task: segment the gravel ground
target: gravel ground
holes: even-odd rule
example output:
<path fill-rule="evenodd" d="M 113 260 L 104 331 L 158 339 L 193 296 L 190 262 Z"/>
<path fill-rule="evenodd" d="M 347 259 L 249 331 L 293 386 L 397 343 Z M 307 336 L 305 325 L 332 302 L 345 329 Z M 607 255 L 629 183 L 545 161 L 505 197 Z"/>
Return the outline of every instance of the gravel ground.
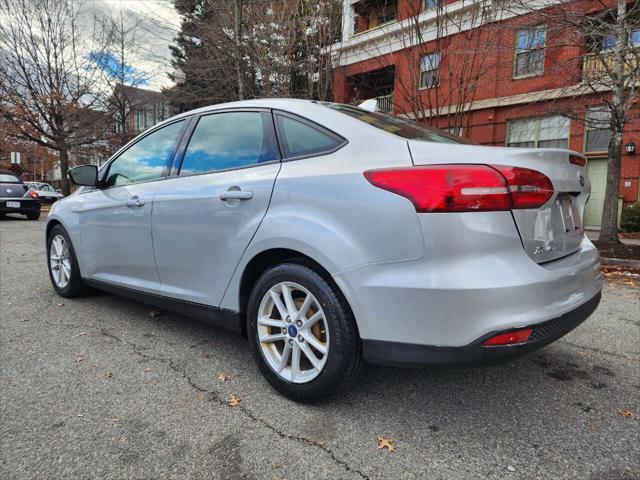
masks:
<path fill-rule="evenodd" d="M 4 479 L 43 478 L 157 479 L 164 478 L 427 479 L 483 478 L 500 479 L 640 479 L 640 290 L 612 284 L 606 285 L 601 306 L 587 322 L 564 338 L 529 357 L 505 366 L 467 370 L 426 370 L 368 367 L 357 387 L 338 398 L 313 406 L 294 404 L 275 393 L 258 374 L 245 340 L 210 326 L 167 313 L 152 316 L 150 307 L 100 292 L 81 299 L 67 300 L 55 296 L 46 272 L 43 242 L 44 222 L 12 219 L 0 222 L 0 477 Z M 396 453 L 377 449 L 377 435 L 395 440 Z M 238 407 L 227 406 L 228 397 L 235 394 L 242 400 Z M 225 383 L 216 378 L 221 371 L 231 375 Z"/>

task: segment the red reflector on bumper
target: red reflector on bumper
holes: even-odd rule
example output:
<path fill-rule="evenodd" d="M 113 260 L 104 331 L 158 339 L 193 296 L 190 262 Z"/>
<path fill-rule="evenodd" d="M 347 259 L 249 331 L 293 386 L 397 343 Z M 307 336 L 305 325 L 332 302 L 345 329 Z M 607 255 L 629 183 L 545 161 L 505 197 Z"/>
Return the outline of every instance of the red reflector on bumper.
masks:
<path fill-rule="evenodd" d="M 522 343 L 526 342 L 529 338 L 533 331 L 530 327 L 525 329 L 515 330 L 510 332 L 504 333 L 491 337 L 482 343 L 482 346 L 493 346 L 510 345 Z"/>

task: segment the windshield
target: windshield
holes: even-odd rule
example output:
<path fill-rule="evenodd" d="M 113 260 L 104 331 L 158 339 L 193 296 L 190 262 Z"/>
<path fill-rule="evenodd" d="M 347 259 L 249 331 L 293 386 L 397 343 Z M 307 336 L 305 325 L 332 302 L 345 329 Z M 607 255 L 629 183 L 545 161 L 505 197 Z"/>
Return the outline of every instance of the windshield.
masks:
<path fill-rule="evenodd" d="M 435 128 L 423 126 L 406 119 L 378 112 L 371 112 L 354 106 L 342 104 L 329 104 L 328 106 L 333 109 L 376 127 L 385 131 L 407 139 L 444 143 L 473 144 L 471 141 Z"/>
<path fill-rule="evenodd" d="M 19 179 L 15 176 L 10 174 L 0 174 L 0 183 L 20 183 Z"/>

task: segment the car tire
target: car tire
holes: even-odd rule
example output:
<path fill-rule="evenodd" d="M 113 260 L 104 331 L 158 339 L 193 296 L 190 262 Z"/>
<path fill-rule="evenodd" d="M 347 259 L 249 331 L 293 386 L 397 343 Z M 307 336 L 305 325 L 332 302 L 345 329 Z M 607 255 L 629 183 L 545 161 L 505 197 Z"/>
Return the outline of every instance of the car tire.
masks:
<path fill-rule="evenodd" d="M 81 296 L 87 293 L 90 289 L 83 281 L 80 272 L 75 251 L 66 230 L 59 223 L 51 229 L 47 238 L 47 260 L 50 279 L 53 286 L 58 295 L 67 298 L 72 298 Z M 61 267 L 58 263 L 58 270 L 54 269 L 53 265 L 59 262 L 52 260 L 52 255 L 59 257 L 53 242 L 60 237 L 64 240 L 64 244 L 67 249 L 65 266 L 70 270 L 65 282 L 58 281 L 57 272 Z"/>
<path fill-rule="evenodd" d="M 288 398 L 298 402 L 314 402 L 338 393 L 356 381 L 362 365 L 362 349 L 355 319 L 345 298 L 329 274 L 321 272 L 310 263 L 302 261 L 279 264 L 266 270 L 257 281 L 250 296 L 247 308 L 247 333 L 254 359 L 265 378 L 276 390 Z M 272 295 L 279 289 L 280 306 L 290 313 L 284 295 L 284 287 L 290 292 L 289 298 L 294 298 L 295 315 L 281 314 Z M 285 339 L 267 343 L 262 341 L 273 334 L 277 336 L 279 331 Z M 305 304 L 307 293 L 313 296 L 306 311 L 300 314 Z M 314 363 L 306 352 L 310 352 L 315 358 Z M 283 357 L 287 357 L 286 366 L 282 367 Z M 293 368 L 293 361 L 297 357 L 297 368 Z M 282 322 L 283 315 L 291 318 Z M 272 325 L 264 326 L 265 319 Z M 309 369 L 300 369 L 306 365 Z"/>
<path fill-rule="evenodd" d="M 41 214 L 39 210 L 38 212 L 31 212 L 26 214 L 28 220 L 37 220 L 39 219 Z"/>

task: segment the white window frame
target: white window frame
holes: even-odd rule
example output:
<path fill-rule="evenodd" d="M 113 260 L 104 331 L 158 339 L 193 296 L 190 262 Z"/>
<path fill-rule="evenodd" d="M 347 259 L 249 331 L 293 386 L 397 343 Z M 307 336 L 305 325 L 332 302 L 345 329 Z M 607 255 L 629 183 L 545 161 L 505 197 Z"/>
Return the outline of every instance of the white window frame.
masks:
<path fill-rule="evenodd" d="M 507 129 L 505 137 L 505 146 L 510 147 L 516 143 L 524 143 L 522 142 L 510 142 L 510 135 L 512 131 L 512 124 L 519 121 L 535 121 L 535 135 L 533 141 L 534 145 L 531 147 L 523 147 L 526 148 L 547 148 L 538 146 L 541 141 L 548 141 L 546 140 L 541 140 L 540 136 L 542 119 L 552 117 L 564 117 L 561 115 L 540 115 L 542 116 L 527 117 L 510 119 L 507 123 Z M 567 118 L 567 147 L 553 147 L 556 148 L 568 148 L 569 146 L 571 131 L 571 124 L 570 119 Z M 557 138 L 549 140 L 564 140 L 564 138 Z"/>
<path fill-rule="evenodd" d="M 420 57 L 419 87 L 419 89 L 429 89 L 438 87 L 440 84 L 440 76 L 439 72 L 440 66 L 442 60 L 442 56 L 440 50 L 435 52 L 425 54 Z M 423 69 L 424 63 L 424 59 L 428 57 L 432 58 L 437 56 L 437 63 L 434 67 L 433 61 L 428 62 L 431 68 L 427 69 Z M 423 74 L 428 73 L 433 74 L 431 83 L 427 85 L 423 84 Z"/>
<path fill-rule="evenodd" d="M 547 37 L 547 29 L 545 24 L 541 24 L 524 28 L 516 30 L 514 55 L 513 60 L 513 79 L 517 79 L 533 77 L 543 75 L 545 70 L 545 65 Z M 542 51 L 542 62 L 541 69 L 538 71 L 519 74 L 517 70 L 518 64 L 518 58 L 520 55 L 529 54 L 538 51 Z M 544 30 L 544 41 L 543 45 L 532 48 L 520 48 L 518 44 L 521 32 L 526 32 L 528 31 L 533 32 L 539 30 Z"/>

